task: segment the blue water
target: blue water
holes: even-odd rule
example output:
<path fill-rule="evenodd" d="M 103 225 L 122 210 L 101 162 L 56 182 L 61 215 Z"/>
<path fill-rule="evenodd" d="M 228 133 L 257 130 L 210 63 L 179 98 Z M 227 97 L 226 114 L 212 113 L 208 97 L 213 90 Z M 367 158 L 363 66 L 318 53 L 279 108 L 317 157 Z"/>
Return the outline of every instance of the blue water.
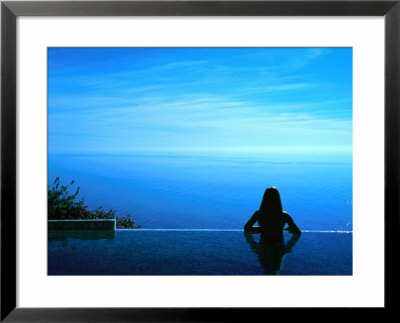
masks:
<path fill-rule="evenodd" d="M 259 234 L 247 234 L 242 231 L 200 231 L 192 230 L 176 231 L 170 230 L 166 231 L 140 229 L 136 230 L 121 230 L 104 232 L 94 231 L 49 231 L 48 258 L 48 275 L 55 275 L 352 275 L 352 233 L 336 233 L 306 232 L 296 237 L 284 232 L 285 247 L 281 249 L 279 244 L 261 244 Z M 278 251 L 284 250 L 284 254 Z"/>
<path fill-rule="evenodd" d="M 290 214 L 301 230 L 335 230 L 352 231 L 352 153 L 315 153 L 277 153 L 266 155 L 208 156 L 204 155 L 164 154 L 153 155 L 149 154 L 50 154 L 48 161 L 48 179 L 50 184 L 58 176 L 65 185 L 74 179 L 81 192 L 78 197 L 84 197 L 87 204 L 94 209 L 102 205 L 105 209 L 115 209 L 119 216 L 130 214 L 144 228 L 177 228 L 240 229 L 259 206 L 266 187 L 275 186 L 280 190 L 284 210 Z"/>

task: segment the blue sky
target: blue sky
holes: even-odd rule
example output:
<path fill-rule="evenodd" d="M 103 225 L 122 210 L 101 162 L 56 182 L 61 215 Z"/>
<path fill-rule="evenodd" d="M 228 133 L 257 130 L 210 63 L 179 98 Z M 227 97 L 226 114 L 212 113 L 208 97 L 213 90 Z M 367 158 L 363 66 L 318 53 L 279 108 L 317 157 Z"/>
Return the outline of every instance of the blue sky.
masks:
<path fill-rule="evenodd" d="M 352 151 L 352 48 L 48 48 L 48 124 L 50 153 L 71 153 L 90 152 L 113 153 L 156 152 L 205 153 L 261 153 L 273 151 Z"/>

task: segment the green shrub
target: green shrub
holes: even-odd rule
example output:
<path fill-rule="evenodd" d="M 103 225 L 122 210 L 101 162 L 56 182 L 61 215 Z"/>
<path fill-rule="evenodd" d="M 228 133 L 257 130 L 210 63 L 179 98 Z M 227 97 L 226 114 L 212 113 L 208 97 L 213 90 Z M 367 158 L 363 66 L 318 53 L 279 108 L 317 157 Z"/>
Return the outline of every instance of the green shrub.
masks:
<path fill-rule="evenodd" d="M 74 183 L 74 180 L 68 185 L 60 185 L 60 179 L 57 177 L 53 183 L 52 187 L 49 187 L 48 192 L 48 219 L 112 219 L 116 218 L 116 224 L 117 228 L 141 228 L 130 215 L 120 217 L 116 216 L 115 210 L 111 209 L 107 212 L 101 207 L 94 210 L 89 209 L 87 205 L 85 205 L 83 198 L 77 201 L 76 200 L 77 195 L 79 194 L 80 188 L 78 187 L 74 194 L 70 194 L 68 190 Z"/>

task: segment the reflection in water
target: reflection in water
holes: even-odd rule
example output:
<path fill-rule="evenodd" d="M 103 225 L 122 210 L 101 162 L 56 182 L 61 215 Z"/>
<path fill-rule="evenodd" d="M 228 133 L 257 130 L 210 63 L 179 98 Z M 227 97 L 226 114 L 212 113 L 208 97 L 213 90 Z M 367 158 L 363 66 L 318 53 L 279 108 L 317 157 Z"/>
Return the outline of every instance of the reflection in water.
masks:
<path fill-rule="evenodd" d="M 74 239 L 87 240 L 113 239 L 115 238 L 115 230 L 48 230 L 48 239 L 51 243 L 51 241 L 60 240 L 64 241 L 70 238 Z"/>
<path fill-rule="evenodd" d="M 292 249 L 302 234 L 293 234 L 290 240 L 286 244 L 283 242 L 267 242 L 261 239 L 259 242 L 256 242 L 253 236 L 254 232 L 244 231 L 244 235 L 248 244 L 250 245 L 251 249 L 257 256 L 261 266 L 262 266 L 266 275 L 276 275 L 278 271 L 282 268 L 282 263 L 283 257 L 286 253 L 290 253 Z"/>

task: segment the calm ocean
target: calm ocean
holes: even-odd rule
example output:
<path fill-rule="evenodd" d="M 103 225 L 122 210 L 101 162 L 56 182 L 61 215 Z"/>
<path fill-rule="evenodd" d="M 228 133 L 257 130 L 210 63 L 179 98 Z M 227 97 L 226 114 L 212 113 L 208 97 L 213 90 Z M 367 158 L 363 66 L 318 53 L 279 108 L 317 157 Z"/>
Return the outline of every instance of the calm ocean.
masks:
<path fill-rule="evenodd" d="M 114 208 L 119 216 L 130 214 L 143 228 L 240 229 L 259 206 L 265 189 L 270 186 L 276 186 L 280 191 L 284 210 L 290 214 L 301 230 L 352 230 L 352 153 L 329 153 L 276 153 L 265 156 L 221 156 L 150 154 L 50 154 L 48 162 L 48 180 L 50 184 L 59 176 L 62 184 L 67 184 L 74 179 L 76 183 L 70 191 L 80 186 L 80 195 L 91 208 L 102 206 L 106 209 Z"/>

